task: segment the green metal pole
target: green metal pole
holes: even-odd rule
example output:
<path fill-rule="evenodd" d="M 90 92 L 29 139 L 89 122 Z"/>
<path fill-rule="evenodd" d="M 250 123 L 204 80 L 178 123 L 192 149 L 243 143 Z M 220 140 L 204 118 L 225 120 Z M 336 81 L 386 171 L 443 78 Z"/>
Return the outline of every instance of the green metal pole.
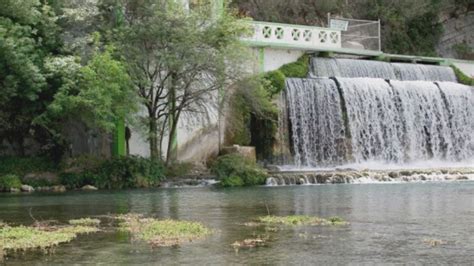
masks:
<path fill-rule="evenodd" d="M 117 157 L 126 155 L 126 150 L 125 146 L 126 142 L 125 137 L 125 123 L 124 119 L 119 119 L 116 123 L 116 130 L 114 136 L 113 151 L 113 155 Z"/>
<path fill-rule="evenodd" d="M 259 69 L 260 73 L 264 73 L 265 71 L 265 48 L 261 47 L 258 51 L 258 55 Z"/>

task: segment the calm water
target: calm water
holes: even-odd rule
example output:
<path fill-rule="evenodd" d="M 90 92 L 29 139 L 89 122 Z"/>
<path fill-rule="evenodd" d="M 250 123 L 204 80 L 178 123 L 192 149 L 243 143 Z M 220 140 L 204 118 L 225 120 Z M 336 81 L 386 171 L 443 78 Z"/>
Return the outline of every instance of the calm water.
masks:
<path fill-rule="evenodd" d="M 332 185 L 297 187 L 262 187 L 239 189 L 224 189 L 202 188 L 180 189 L 138 190 L 129 191 L 55 194 L 0 195 L 0 220 L 8 222 L 30 224 L 29 209 L 37 219 L 56 219 L 64 222 L 69 219 L 113 213 L 141 213 L 159 217 L 199 221 L 218 231 L 206 240 L 178 247 L 152 249 L 148 245 L 130 241 L 128 235 L 111 231 L 82 237 L 70 243 L 61 246 L 51 255 L 34 254 L 17 256 L 6 261 L 8 265 L 23 264 L 79 264 L 92 263 L 115 264 L 235 264 L 368 264 L 374 263 L 455 264 L 474 264 L 474 182 L 457 183 L 395 184 Z M 343 227 L 308 227 L 288 228 L 268 233 L 270 238 L 267 247 L 236 251 L 229 245 L 235 241 L 266 233 L 261 228 L 247 227 L 241 224 L 268 213 L 266 205 L 272 215 L 304 214 L 325 217 L 338 215 L 349 221 L 350 225 Z M 423 242 L 427 239 L 440 239 L 446 244 L 434 247 Z"/>

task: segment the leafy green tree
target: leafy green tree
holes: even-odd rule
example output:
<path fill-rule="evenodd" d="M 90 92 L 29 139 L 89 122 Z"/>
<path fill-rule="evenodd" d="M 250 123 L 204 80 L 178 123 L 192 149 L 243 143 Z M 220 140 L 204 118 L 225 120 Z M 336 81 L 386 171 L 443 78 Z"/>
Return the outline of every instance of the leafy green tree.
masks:
<path fill-rule="evenodd" d="M 131 85 L 130 79 L 123 64 L 112 57 L 112 50 L 110 47 L 103 52 L 96 52 L 86 66 L 82 66 L 78 63 L 79 58 L 70 56 L 66 57 L 56 57 L 51 59 L 46 62 L 45 67 L 48 72 L 48 79 L 51 84 L 60 84 L 58 89 L 54 96 L 54 100 L 48 105 L 47 111 L 38 118 L 36 122 L 48 129 L 51 133 L 59 138 L 61 137 L 61 127 L 68 120 L 75 119 L 83 122 L 90 127 L 97 128 L 105 132 L 111 132 L 115 127 L 115 122 L 121 119 L 128 118 L 130 113 L 135 110 L 135 95 Z"/>
<path fill-rule="evenodd" d="M 166 157 L 169 162 L 173 160 L 173 141 L 180 119 L 186 115 L 198 114 L 202 117 L 208 116 L 210 105 L 216 102 L 217 90 L 241 77 L 245 66 L 242 61 L 246 59 L 243 45 L 239 42 L 239 37 L 248 31 L 247 25 L 237 19 L 226 11 L 220 16 L 212 13 L 213 8 L 210 4 L 197 5 L 191 10 L 185 9 L 180 1 L 166 0 L 148 0 L 142 1 L 122 0 L 117 7 L 117 1 L 103 2 L 104 16 L 112 23 L 118 21 L 122 22 L 112 29 L 112 34 L 120 53 L 127 65 L 127 69 L 146 114 L 141 120 L 146 126 L 151 158 L 160 158 L 162 153 L 160 148 L 167 130 L 170 139 L 167 144 Z M 121 18 L 118 19 L 116 10 L 121 10 Z"/>
<path fill-rule="evenodd" d="M 50 7 L 35 0 L 20 1 L 6 0 L 0 2 L 0 88 L 2 92 L 0 96 L 0 122 L 2 126 L 0 130 L 0 140 L 5 139 L 16 146 L 17 152 L 21 155 L 25 154 L 25 140 L 29 138 L 41 140 L 41 129 L 32 124 L 33 118 L 44 110 L 46 102 L 52 97 L 52 93 L 46 85 L 46 79 L 43 72 L 43 62 L 46 57 L 55 54 L 60 48 L 61 44 L 57 35 L 58 29 L 55 23 L 56 17 Z"/>

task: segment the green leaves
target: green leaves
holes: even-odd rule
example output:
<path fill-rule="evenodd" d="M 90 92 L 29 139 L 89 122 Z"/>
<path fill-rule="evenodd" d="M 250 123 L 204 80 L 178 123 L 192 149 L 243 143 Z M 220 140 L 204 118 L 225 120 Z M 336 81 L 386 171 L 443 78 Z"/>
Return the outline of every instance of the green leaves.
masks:
<path fill-rule="evenodd" d="M 135 110 L 134 92 L 128 75 L 122 63 L 112 58 L 111 51 L 113 50 L 110 48 L 104 52 L 95 54 L 86 66 L 81 66 L 78 62 L 78 58 L 70 57 L 58 57 L 48 60 L 45 65 L 48 71 L 48 76 L 53 83 L 55 79 L 57 83 L 61 84 L 46 112 L 39 121 L 46 126 L 51 126 L 50 123 L 59 119 L 66 119 L 72 117 L 79 119 L 92 127 L 98 127 L 106 131 L 111 131 L 115 126 L 115 122 L 119 119 L 123 119 Z"/>

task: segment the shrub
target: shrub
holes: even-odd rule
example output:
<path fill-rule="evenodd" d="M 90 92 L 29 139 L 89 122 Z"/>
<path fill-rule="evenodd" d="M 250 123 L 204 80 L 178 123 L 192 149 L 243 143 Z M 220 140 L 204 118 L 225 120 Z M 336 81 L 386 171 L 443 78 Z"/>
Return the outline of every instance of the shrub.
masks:
<path fill-rule="evenodd" d="M 309 57 L 308 55 L 304 55 L 301 57 L 295 62 L 283 65 L 279 70 L 282 72 L 285 77 L 292 78 L 306 78 L 308 74 L 309 69 Z"/>
<path fill-rule="evenodd" d="M 191 163 L 181 162 L 176 162 L 166 167 L 165 174 L 166 177 L 182 177 L 187 175 L 191 170 L 193 166 Z"/>
<path fill-rule="evenodd" d="M 162 162 L 134 156 L 122 157 L 96 161 L 88 159 L 81 159 L 74 161 L 73 166 L 69 171 L 61 174 L 61 183 L 71 189 L 81 187 L 87 185 L 92 185 L 104 189 L 118 189 L 157 186 L 164 177 L 165 168 Z"/>
<path fill-rule="evenodd" d="M 0 176 L 0 191 L 8 191 L 12 188 L 16 188 L 18 189 L 22 186 L 20 178 L 17 175 L 9 174 L 8 175 Z"/>
<path fill-rule="evenodd" d="M 53 171 L 57 170 L 58 166 L 51 160 L 43 157 L 21 157 L 7 156 L 5 157 L 0 157 L 0 175 L 5 174 L 14 174 L 19 176 L 23 176 L 28 173 L 40 172 Z"/>
<path fill-rule="evenodd" d="M 267 73 L 263 75 L 263 85 L 267 91 L 271 96 L 278 94 L 285 89 L 286 84 L 285 83 L 285 78 L 306 78 L 308 74 L 309 68 L 309 55 L 304 55 L 295 62 L 283 65 L 277 70 L 272 71 Z"/>
<path fill-rule="evenodd" d="M 266 90 L 271 94 L 269 95 L 275 95 L 281 92 L 285 87 L 285 78 L 286 78 L 282 71 L 278 70 L 268 72 L 264 75 L 263 79 L 267 81 L 264 86 L 265 86 Z"/>
<path fill-rule="evenodd" d="M 164 173 L 165 169 L 163 163 L 159 161 L 154 161 L 150 159 L 141 158 L 141 157 L 132 156 L 130 157 L 121 157 L 108 160 L 101 166 L 101 177 L 102 177 L 97 185 L 100 188 L 119 189 L 141 187 L 150 187 L 159 185 L 159 183 L 164 177 Z"/>
<path fill-rule="evenodd" d="M 246 186 L 259 185 L 264 184 L 267 176 L 266 172 L 254 162 L 251 161 L 239 155 L 235 154 L 227 154 L 229 155 L 220 156 L 216 161 L 211 168 L 212 172 L 221 180 L 221 185 L 225 187 Z"/>

